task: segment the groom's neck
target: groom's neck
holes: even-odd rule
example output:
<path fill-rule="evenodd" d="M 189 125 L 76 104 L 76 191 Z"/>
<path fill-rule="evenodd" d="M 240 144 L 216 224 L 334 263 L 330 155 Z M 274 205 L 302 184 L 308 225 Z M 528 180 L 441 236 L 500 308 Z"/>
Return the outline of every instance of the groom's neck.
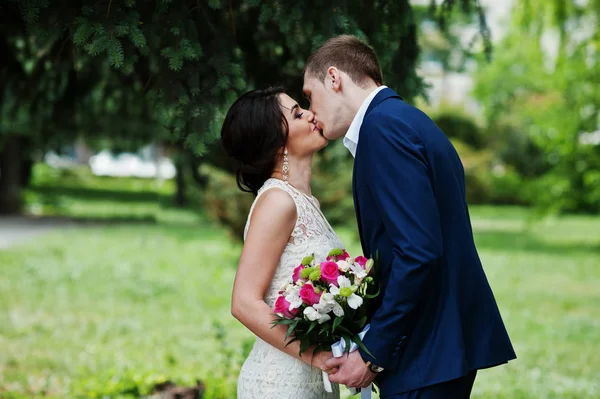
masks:
<path fill-rule="evenodd" d="M 365 100 L 373 91 L 379 87 L 375 82 L 369 81 L 367 85 L 359 86 L 354 84 L 349 87 L 348 97 L 353 113 L 356 113 L 361 106 Z"/>

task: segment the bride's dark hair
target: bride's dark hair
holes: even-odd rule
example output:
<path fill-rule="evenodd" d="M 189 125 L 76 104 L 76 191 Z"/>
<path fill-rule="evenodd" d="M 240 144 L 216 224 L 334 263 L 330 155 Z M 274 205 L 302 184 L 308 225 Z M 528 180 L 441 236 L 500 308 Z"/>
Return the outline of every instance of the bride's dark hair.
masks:
<path fill-rule="evenodd" d="M 224 121 L 221 131 L 221 140 L 228 156 L 232 158 L 239 163 L 236 178 L 238 186 L 242 191 L 251 192 L 256 195 L 266 180 L 270 178 L 276 166 L 277 154 L 286 145 L 288 133 L 288 123 L 280 107 L 279 96 L 284 92 L 282 87 L 269 87 L 248 92 L 237 99 L 230 108 Z"/>

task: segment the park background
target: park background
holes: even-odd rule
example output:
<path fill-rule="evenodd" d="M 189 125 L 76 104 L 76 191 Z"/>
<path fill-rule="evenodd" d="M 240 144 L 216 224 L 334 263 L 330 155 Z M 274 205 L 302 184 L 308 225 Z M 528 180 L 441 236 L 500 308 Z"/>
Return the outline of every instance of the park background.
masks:
<path fill-rule="evenodd" d="M 0 4 L 0 370 L 0 398 L 139 398 L 165 387 L 165 380 L 189 389 L 189 397 L 234 398 L 238 369 L 252 345 L 252 335 L 230 315 L 230 294 L 241 245 L 241 232 L 253 196 L 238 191 L 232 174 L 234 167 L 218 145 L 219 129 L 227 108 L 240 93 L 269 84 L 284 83 L 290 95 L 307 107 L 301 93 L 303 62 L 313 50 L 334 34 L 352 33 L 369 42 L 379 54 L 385 82 L 407 100 L 425 110 L 452 140 L 463 161 L 476 244 L 519 358 L 505 366 L 479 372 L 473 398 L 600 398 L 600 63 L 600 0 L 291 1 L 227 0 L 3 0 Z M 313 190 L 351 253 L 360 253 L 351 193 L 352 159 L 340 142 L 332 143 L 316 157 Z"/>

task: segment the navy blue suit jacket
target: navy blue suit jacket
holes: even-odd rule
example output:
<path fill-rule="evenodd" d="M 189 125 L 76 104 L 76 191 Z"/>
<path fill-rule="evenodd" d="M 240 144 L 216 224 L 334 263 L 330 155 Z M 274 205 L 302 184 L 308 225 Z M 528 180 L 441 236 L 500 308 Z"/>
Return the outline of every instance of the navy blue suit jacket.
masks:
<path fill-rule="evenodd" d="M 353 191 L 363 253 L 378 258 L 377 273 L 383 291 L 370 311 L 371 330 L 366 334 L 364 343 L 373 356 L 361 351 L 363 358 L 386 369 L 376 380 L 383 395 L 405 392 L 465 376 L 469 371 L 499 365 L 516 357 L 475 247 L 465 194 L 464 172 L 461 161 L 452 144 L 431 119 L 419 110 L 407 104 L 392 90 L 386 88 L 379 92 L 370 104 L 361 127 L 353 174 Z"/>

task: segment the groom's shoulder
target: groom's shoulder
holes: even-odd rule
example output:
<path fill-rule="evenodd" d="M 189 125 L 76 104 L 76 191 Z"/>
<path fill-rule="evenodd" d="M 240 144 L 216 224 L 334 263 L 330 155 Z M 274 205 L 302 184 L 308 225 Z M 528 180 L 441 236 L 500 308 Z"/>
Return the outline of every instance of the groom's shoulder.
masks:
<path fill-rule="evenodd" d="M 406 102 L 401 97 L 397 96 L 390 96 L 384 99 L 373 108 L 370 113 L 380 114 L 380 116 L 399 117 L 422 117 L 429 118 L 424 112 L 412 105 Z"/>
<path fill-rule="evenodd" d="M 412 122 L 422 122 L 430 119 L 424 112 L 413 106 L 407 103 L 398 97 L 389 97 L 379 103 L 368 112 L 364 119 L 367 125 L 374 122 L 386 120 L 409 124 Z"/>

